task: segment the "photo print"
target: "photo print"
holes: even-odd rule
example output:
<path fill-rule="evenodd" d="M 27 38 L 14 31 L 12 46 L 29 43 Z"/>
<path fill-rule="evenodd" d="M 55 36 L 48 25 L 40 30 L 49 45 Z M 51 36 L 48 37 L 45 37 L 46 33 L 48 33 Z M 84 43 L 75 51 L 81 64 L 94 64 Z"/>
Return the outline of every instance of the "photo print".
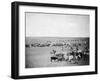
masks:
<path fill-rule="evenodd" d="M 55 67 L 80 66 L 84 66 L 89 65 L 89 59 L 90 55 L 89 42 L 90 35 L 89 28 L 89 15 L 75 14 L 70 14 L 52 13 L 34 12 L 25 12 L 25 68 L 32 68 L 49 67 Z"/>

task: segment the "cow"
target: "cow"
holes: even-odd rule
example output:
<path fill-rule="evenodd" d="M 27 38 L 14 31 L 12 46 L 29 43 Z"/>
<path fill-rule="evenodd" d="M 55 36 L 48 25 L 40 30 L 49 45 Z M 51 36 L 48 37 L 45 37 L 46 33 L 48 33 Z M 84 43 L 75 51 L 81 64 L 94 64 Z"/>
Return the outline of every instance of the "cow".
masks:
<path fill-rule="evenodd" d="M 56 52 L 56 50 L 53 50 L 49 53 L 51 54 L 55 54 Z"/>
<path fill-rule="evenodd" d="M 64 54 L 60 53 L 55 53 L 55 52 L 51 55 L 50 59 L 51 57 L 51 62 L 54 61 L 59 61 L 57 62 L 62 61 L 66 58 L 64 58 Z"/>
<path fill-rule="evenodd" d="M 68 57 L 68 61 L 71 62 L 72 62 L 72 61 L 74 57 L 73 55 L 69 55 Z"/>
<path fill-rule="evenodd" d="M 56 53 L 56 50 L 52 50 L 50 53 L 51 55 L 50 59 L 51 57 L 51 62 L 54 61 L 56 61 L 58 58 L 55 53 Z"/>
<path fill-rule="evenodd" d="M 57 61 L 58 59 L 58 57 L 56 56 L 51 56 L 51 63 L 53 61 Z"/>
<path fill-rule="evenodd" d="M 30 45 L 28 44 L 25 45 L 26 48 L 30 48 Z"/>
<path fill-rule="evenodd" d="M 67 60 L 68 62 L 69 58 L 68 54 L 64 54 L 64 58 L 66 62 Z"/>
<path fill-rule="evenodd" d="M 63 53 L 59 53 L 55 55 L 58 57 L 57 61 L 64 61 L 65 60 L 64 55 Z"/>

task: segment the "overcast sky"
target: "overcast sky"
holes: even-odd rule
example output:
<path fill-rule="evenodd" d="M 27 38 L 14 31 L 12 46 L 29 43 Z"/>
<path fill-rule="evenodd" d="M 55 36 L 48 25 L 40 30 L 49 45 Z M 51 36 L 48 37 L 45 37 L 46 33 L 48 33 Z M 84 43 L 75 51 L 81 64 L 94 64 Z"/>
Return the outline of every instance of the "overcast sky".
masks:
<path fill-rule="evenodd" d="M 26 13 L 26 36 L 31 37 L 29 36 L 34 37 L 39 37 L 37 36 L 41 37 L 39 36 L 46 37 L 89 37 L 89 16 L 87 15 L 71 15 L 65 14 L 67 15 L 57 14 L 52 14 L 36 13 Z"/>

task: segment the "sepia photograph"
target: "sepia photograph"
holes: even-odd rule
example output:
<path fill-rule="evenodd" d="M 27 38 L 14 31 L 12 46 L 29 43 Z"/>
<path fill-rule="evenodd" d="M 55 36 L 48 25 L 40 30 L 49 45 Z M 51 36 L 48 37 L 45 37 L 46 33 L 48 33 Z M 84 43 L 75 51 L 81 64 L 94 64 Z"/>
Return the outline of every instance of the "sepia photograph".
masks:
<path fill-rule="evenodd" d="M 90 57 L 90 46 L 89 48 L 90 40 L 89 42 L 90 36 L 90 22 L 89 18 L 90 19 L 89 15 L 75 14 L 71 14 L 53 13 L 52 13 L 34 12 L 25 12 L 25 27 L 26 25 L 25 34 L 25 68 L 33 68 L 50 67 L 60 67 L 83 66 L 87 66 L 89 65 Z"/>

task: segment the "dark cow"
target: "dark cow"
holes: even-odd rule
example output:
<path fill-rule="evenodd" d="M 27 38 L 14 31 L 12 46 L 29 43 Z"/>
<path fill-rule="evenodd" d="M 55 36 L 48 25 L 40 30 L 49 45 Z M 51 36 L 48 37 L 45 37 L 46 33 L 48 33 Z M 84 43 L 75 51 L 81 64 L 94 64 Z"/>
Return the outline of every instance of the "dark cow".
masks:
<path fill-rule="evenodd" d="M 51 56 L 51 62 L 54 61 L 61 61 L 65 60 L 64 55 L 65 54 L 53 54 L 55 55 Z"/>
<path fill-rule="evenodd" d="M 53 61 L 57 61 L 58 59 L 58 57 L 54 56 L 51 57 L 51 63 Z"/>
<path fill-rule="evenodd" d="M 26 48 L 30 48 L 30 45 L 28 44 L 25 45 Z"/>

